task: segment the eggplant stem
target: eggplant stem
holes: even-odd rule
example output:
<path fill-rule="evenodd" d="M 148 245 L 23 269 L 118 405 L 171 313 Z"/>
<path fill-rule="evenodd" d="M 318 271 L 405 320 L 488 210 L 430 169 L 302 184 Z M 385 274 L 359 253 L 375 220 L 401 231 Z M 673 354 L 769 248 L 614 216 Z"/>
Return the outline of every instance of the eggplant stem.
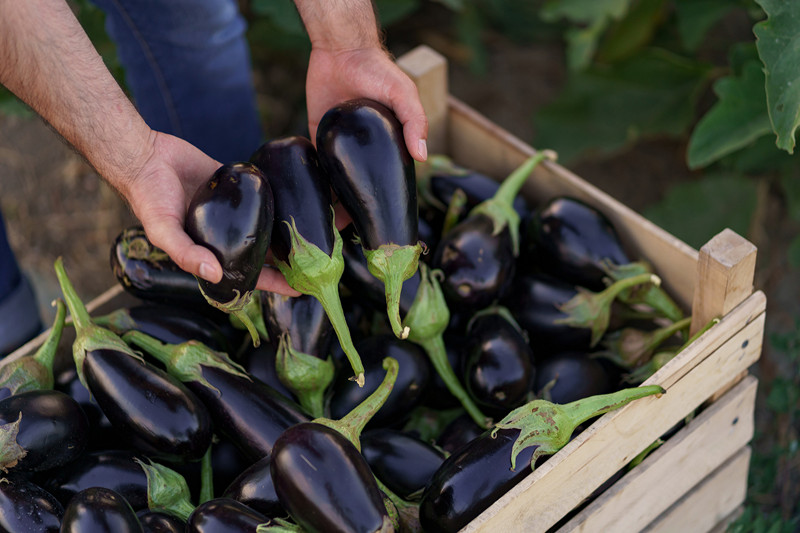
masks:
<path fill-rule="evenodd" d="M 213 442 L 209 446 L 201 461 L 200 489 L 198 497 L 198 504 L 204 503 L 214 498 L 213 476 L 212 453 Z"/>
<path fill-rule="evenodd" d="M 326 391 L 333 379 L 335 373 L 333 363 L 330 357 L 324 360 L 315 356 L 295 350 L 289 333 L 285 332 L 280 337 L 275 361 L 279 379 L 285 385 L 296 395 L 301 406 L 313 417 L 318 418 L 324 415 L 324 400 Z"/>
<path fill-rule="evenodd" d="M 383 245 L 374 251 L 362 247 L 370 273 L 384 284 L 387 314 L 394 334 L 401 339 L 407 339 L 410 333 L 410 326 L 404 326 L 400 317 L 400 300 L 403 282 L 413 276 L 419 267 L 419 258 L 422 252 L 422 242 L 417 242 L 416 244 L 403 246 L 392 244 Z"/>
<path fill-rule="evenodd" d="M 56 308 L 56 315 L 50 332 L 45 341 L 36 352 L 32 358 L 49 371 L 51 377 L 53 372 L 53 366 L 58 346 L 60 342 L 62 335 L 66 317 L 66 306 L 65 301 L 59 298 L 54 301 Z M 48 388 L 52 388 L 52 380 L 50 384 Z"/>

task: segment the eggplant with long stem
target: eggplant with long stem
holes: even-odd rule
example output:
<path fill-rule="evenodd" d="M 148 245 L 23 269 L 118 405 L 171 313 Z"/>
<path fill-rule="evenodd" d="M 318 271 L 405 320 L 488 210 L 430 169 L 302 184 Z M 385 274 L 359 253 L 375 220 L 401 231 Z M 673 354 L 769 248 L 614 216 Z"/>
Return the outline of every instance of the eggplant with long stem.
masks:
<path fill-rule="evenodd" d="M 73 343 L 73 356 L 79 378 L 113 426 L 129 436 L 133 444 L 147 452 L 171 460 L 199 460 L 211 444 L 212 431 L 210 416 L 204 404 L 185 386 L 166 372 L 147 362 L 112 331 L 95 324 L 67 276 L 62 259 L 58 258 L 55 264 L 56 273 L 76 331 L 76 337 Z"/>
<path fill-rule="evenodd" d="M 354 380 L 361 386 L 364 382 L 364 368 L 353 344 L 339 294 L 339 284 L 344 268 L 342 253 L 342 239 L 335 225 L 330 189 L 323 175 L 315 148 L 308 139 L 300 136 L 292 136 L 269 141 L 261 146 L 251 157 L 251 161 L 262 170 L 270 184 L 274 197 L 274 216 L 275 222 L 271 244 L 275 262 L 290 286 L 299 292 L 312 296 L 320 302 L 325 311 L 354 372 Z"/>
<path fill-rule="evenodd" d="M 441 240 L 433 259 L 433 266 L 444 273 L 443 288 L 448 302 L 461 308 L 482 309 L 503 297 L 513 279 L 520 248 L 520 217 L 513 207 L 513 203 L 519 192 L 533 170 L 542 160 L 555 158 L 551 151 L 541 151 L 528 158 L 503 181 L 494 196 L 471 209 L 466 218 L 452 228 Z"/>
<path fill-rule="evenodd" d="M 185 230 L 195 243 L 210 249 L 222 266 L 223 276 L 220 282 L 214 284 L 198 277 L 198 286 L 210 305 L 236 317 L 245 325 L 250 333 L 255 347 L 260 343 L 260 336 L 250 317 L 244 311 L 251 298 L 269 249 L 273 224 L 273 195 L 268 181 L 259 168 L 249 162 L 238 162 L 221 166 L 211 177 L 206 184 L 196 191 L 189 205 L 185 222 Z"/>
<path fill-rule="evenodd" d="M 370 272 L 384 283 L 387 315 L 395 335 L 403 339 L 408 336 L 408 330 L 402 325 L 399 310 L 399 300 L 403 282 L 412 276 L 417 269 L 423 245 L 419 240 L 418 211 L 414 161 L 406 147 L 402 132 L 402 125 L 392 111 L 384 105 L 369 99 L 358 99 L 345 102 L 328 110 L 322 118 L 317 131 L 316 144 L 320 160 L 332 187 L 342 205 L 350 215 L 368 263 Z"/>

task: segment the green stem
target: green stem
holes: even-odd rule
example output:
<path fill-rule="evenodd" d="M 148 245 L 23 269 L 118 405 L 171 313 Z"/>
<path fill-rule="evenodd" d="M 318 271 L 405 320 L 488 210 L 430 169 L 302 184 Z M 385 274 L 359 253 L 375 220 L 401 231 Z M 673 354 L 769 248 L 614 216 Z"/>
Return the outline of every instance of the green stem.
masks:
<path fill-rule="evenodd" d="M 466 193 L 461 188 L 457 188 L 453 193 L 453 195 L 445 213 L 441 231 L 442 236 L 446 235 L 459 221 L 461 217 L 467 201 Z"/>
<path fill-rule="evenodd" d="M 202 458 L 201 463 L 201 467 L 199 499 L 198 504 L 204 503 L 214 498 L 213 476 L 212 453 L 213 442 Z"/>
<path fill-rule="evenodd" d="M 319 287 L 319 292 L 312 295 L 319 300 L 323 308 L 328 316 L 333 328 L 336 333 L 341 346 L 352 368 L 354 375 L 351 379 L 355 381 L 359 387 L 363 387 L 365 382 L 365 377 L 363 364 L 352 340 L 348 325 L 345 318 L 338 289 L 338 285 L 324 285 Z"/>
<path fill-rule="evenodd" d="M 91 318 L 86 308 L 77 293 L 73 285 L 67 276 L 63 263 L 62 257 L 58 257 L 55 262 L 55 269 L 58 280 L 67 305 L 71 314 L 73 323 L 77 331 L 86 330 L 93 326 Z"/>
<path fill-rule="evenodd" d="M 525 161 L 501 182 L 500 186 L 493 198 L 497 201 L 507 205 L 512 205 L 518 195 L 520 190 L 525 183 L 535 167 L 545 159 L 554 160 L 556 156 L 552 151 L 546 150 L 542 150 L 530 157 Z"/>
<path fill-rule="evenodd" d="M 56 299 L 56 316 L 52 328 L 45 341 L 36 352 L 32 358 L 48 370 L 52 378 L 53 366 L 58 346 L 62 336 L 66 315 L 66 306 L 64 300 Z M 52 387 L 52 381 L 49 388 Z"/>
<path fill-rule="evenodd" d="M 335 369 L 331 358 L 323 359 L 297 350 L 293 347 L 290 334 L 286 332 L 280 337 L 275 360 L 279 380 L 294 393 L 302 407 L 313 417 L 318 418 L 324 415 L 324 400 L 326 392 L 335 375 Z"/>

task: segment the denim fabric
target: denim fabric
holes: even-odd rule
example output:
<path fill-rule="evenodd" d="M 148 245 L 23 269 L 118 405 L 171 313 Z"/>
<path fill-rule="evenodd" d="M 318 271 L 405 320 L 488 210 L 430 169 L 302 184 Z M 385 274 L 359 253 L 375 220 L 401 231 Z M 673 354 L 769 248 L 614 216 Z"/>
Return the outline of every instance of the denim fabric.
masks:
<path fill-rule="evenodd" d="M 223 163 L 248 159 L 263 141 L 253 85 L 250 52 L 245 37 L 246 24 L 238 9 L 236 0 L 93 0 L 106 14 L 106 30 L 117 46 L 117 53 L 125 71 L 126 83 L 141 114 L 152 128 L 181 137 Z"/>

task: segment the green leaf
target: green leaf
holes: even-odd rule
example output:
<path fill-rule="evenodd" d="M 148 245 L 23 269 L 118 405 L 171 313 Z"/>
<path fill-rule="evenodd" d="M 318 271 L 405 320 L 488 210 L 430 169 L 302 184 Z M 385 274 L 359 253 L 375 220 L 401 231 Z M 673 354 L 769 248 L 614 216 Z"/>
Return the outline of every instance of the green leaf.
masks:
<path fill-rule="evenodd" d="M 754 180 L 739 175 L 719 174 L 702 177 L 700 180 L 675 185 L 668 192 L 662 202 L 645 210 L 644 215 L 649 219 L 693 247 L 699 248 L 712 237 L 725 228 L 729 228 L 742 235 L 746 235 L 756 206 L 757 186 Z"/>
<path fill-rule="evenodd" d="M 800 121 L 800 2 L 781 0 L 757 0 L 758 4 L 763 8 L 767 15 L 767 20 L 757 23 L 754 27 L 759 54 L 765 66 L 767 103 L 772 127 L 777 135 L 776 146 L 792 154 L 795 144 L 795 133 Z"/>
<path fill-rule="evenodd" d="M 611 25 L 603 38 L 598 51 L 598 60 L 605 62 L 616 62 L 629 57 L 650 43 L 663 21 L 665 14 L 665 0 L 640 0 L 632 5 L 628 13 L 618 22 Z"/>
<path fill-rule="evenodd" d="M 536 145 L 556 150 L 563 163 L 590 152 L 610 153 L 646 135 L 664 134 L 672 136 L 685 135 L 694 119 L 695 105 L 710 70 L 707 65 L 659 49 L 647 49 L 628 60 L 611 66 L 596 65 L 585 71 L 570 74 L 560 95 L 550 104 L 540 109 L 535 118 Z"/>
<path fill-rule="evenodd" d="M 764 105 L 764 77 L 758 62 L 753 61 L 744 66 L 741 77 L 727 77 L 719 79 L 713 86 L 718 99 L 710 111 L 700 119 L 690 138 L 687 157 L 689 167 L 693 169 L 704 167 L 733 152 L 751 143 L 760 137 L 770 132 L 771 128 L 768 115 Z"/>
<path fill-rule="evenodd" d="M 375 6 L 378 14 L 378 18 L 382 27 L 386 27 L 407 17 L 414 12 L 420 7 L 420 0 L 375 0 Z"/>
<path fill-rule="evenodd" d="M 541 13 L 542 18 L 551 22 L 564 18 L 576 23 L 591 24 L 599 20 L 608 19 L 620 19 L 626 14 L 630 6 L 631 0 L 550 0 L 543 7 Z"/>
<path fill-rule="evenodd" d="M 739 7 L 736 3 L 729 0 L 674 0 L 677 30 L 681 40 L 687 50 L 694 51 L 699 47 L 708 31 L 727 14 Z"/>

